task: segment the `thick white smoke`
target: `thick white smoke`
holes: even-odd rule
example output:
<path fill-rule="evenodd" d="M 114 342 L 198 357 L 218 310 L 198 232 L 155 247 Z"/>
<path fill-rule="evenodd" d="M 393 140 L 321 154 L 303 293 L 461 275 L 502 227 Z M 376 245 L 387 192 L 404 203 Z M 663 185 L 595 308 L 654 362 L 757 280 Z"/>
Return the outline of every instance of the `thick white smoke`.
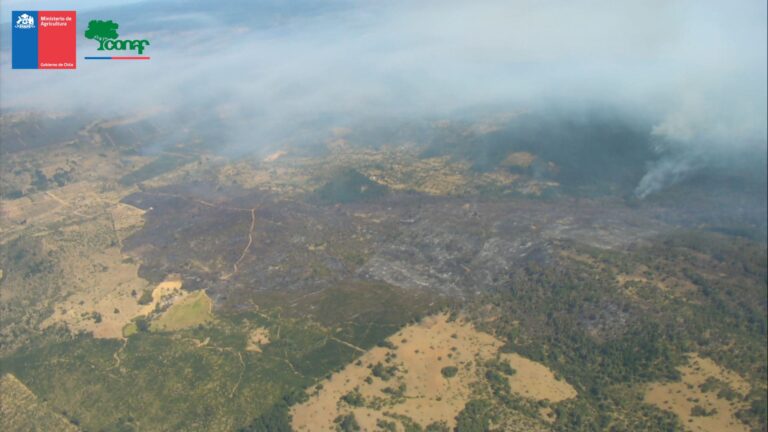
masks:
<path fill-rule="evenodd" d="M 122 13 L 134 15 L 121 28 L 122 35 L 152 39 L 150 63 L 80 62 L 78 71 L 11 71 L 7 51 L 1 56 L 0 107 L 65 111 L 84 109 L 104 116 L 163 107 L 172 111 L 203 107 L 231 124 L 228 146 L 248 150 L 292 139 L 308 130 L 343 126 L 368 118 L 405 118 L 434 117 L 482 106 L 507 106 L 514 110 L 535 106 L 557 106 L 564 110 L 592 105 L 613 106 L 658 123 L 652 131 L 663 156 L 638 186 L 637 194 L 642 197 L 706 164 L 708 155 L 751 149 L 766 152 L 766 1 L 662 0 L 627 2 L 600 0 L 542 2 L 530 0 L 468 2 L 448 1 L 352 2 L 331 3 L 332 7 L 292 7 L 290 2 L 192 2 L 183 15 L 163 1 L 128 5 Z M 120 12 L 119 8 L 89 15 L 109 20 Z M 80 54 L 93 50 L 92 41 L 80 40 Z M 176 12 L 163 14 L 164 5 Z M 3 5 L 2 16 L 11 16 Z"/>

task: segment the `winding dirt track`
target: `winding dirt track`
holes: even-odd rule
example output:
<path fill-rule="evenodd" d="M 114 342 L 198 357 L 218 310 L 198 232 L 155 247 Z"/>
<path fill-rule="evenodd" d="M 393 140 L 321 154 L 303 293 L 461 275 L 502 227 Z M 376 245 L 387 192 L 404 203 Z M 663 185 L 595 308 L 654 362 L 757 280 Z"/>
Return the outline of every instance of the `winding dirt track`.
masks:
<path fill-rule="evenodd" d="M 164 192 L 144 192 L 156 195 L 169 196 L 188 200 L 207 207 L 235 211 L 249 211 L 251 215 L 251 223 L 248 234 L 248 241 L 239 258 L 233 265 L 233 270 L 232 272 L 221 277 L 222 280 L 227 280 L 238 272 L 238 266 L 248 253 L 253 242 L 253 233 L 255 228 L 256 218 L 256 211 L 257 207 L 251 208 L 234 207 L 221 205 L 183 195 Z"/>
<path fill-rule="evenodd" d="M 241 255 L 237 261 L 233 265 L 233 274 L 237 273 L 238 269 L 238 264 L 243 260 L 245 256 L 248 252 L 253 242 L 253 233 L 255 226 L 256 217 L 255 214 L 255 208 L 250 210 L 251 214 L 251 223 L 248 235 L 248 242 Z"/>
<path fill-rule="evenodd" d="M 233 271 L 226 275 L 221 277 L 222 280 L 227 280 L 238 272 L 238 266 L 246 256 L 253 242 L 253 234 L 255 226 L 256 220 L 256 208 L 250 209 L 251 217 L 251 223 L 248 234 L 248 241 L 240 256 L 237 261 L 233 265 Z"/>
<path fill-rule="evenodd" d="M 345 341 L 337 338 L 333 336 L 329 336 L 329 339 L 333 340 L 357 351 L 364 353 L 366 352 L 366 350 L 362 348 Z"/>

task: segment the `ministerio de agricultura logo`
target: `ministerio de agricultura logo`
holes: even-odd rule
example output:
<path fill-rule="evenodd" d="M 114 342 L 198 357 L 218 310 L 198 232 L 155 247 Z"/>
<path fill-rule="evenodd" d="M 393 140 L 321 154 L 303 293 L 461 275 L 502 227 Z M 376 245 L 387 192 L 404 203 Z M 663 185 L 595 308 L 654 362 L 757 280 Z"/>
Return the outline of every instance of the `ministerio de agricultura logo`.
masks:
<path fill-rule="evenodd" d="M 12 11 L 11 20 L 11 58 L 11 69 L 76 69 L 76 33 L 76 11 L 62 11 L 26 10 L 24 11 Z"/>
<path fill-rule="evenodd" d="M 142 56 L 146 48 L 150 45 L 150 41 L 145 39 L 136 39 L 132 40 L 124 39 L 119 39 L 118 29 L 119 24 L 111 20 L 91 20 L 84 34 L 86 38 L 96 41 L 99 45 L 97 49 L 100 51 L 135 51 L 139 56 L 86 56 L 85 59 L 90 60 L 149 60 L 149 56 Z"/>

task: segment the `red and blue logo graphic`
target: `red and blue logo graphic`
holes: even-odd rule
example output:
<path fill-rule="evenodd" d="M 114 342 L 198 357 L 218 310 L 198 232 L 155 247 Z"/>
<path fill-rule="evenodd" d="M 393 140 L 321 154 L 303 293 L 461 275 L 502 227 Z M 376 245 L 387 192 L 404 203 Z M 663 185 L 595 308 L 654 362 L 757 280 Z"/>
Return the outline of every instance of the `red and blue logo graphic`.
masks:
<path fill-rule="evenodd" d="M 76 11 L 12 11 L 12 69 L 76 69 Z"/>

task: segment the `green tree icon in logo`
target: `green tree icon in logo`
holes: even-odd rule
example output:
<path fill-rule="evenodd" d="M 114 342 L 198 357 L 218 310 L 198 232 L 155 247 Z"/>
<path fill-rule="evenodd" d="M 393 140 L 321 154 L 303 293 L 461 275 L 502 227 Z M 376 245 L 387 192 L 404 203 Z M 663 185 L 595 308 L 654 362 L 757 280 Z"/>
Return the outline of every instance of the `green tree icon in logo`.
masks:
<path fill-rule="evenodd" d="M 85 38 L 96 40 L 100 42 L 99 50 L 103 50 L 104 41 L 111 39 L 117 39 L 118 35 L 117 30 L 119 26 L 118 24 L 112 21 L 91 20 L 85 33 Z"/>

